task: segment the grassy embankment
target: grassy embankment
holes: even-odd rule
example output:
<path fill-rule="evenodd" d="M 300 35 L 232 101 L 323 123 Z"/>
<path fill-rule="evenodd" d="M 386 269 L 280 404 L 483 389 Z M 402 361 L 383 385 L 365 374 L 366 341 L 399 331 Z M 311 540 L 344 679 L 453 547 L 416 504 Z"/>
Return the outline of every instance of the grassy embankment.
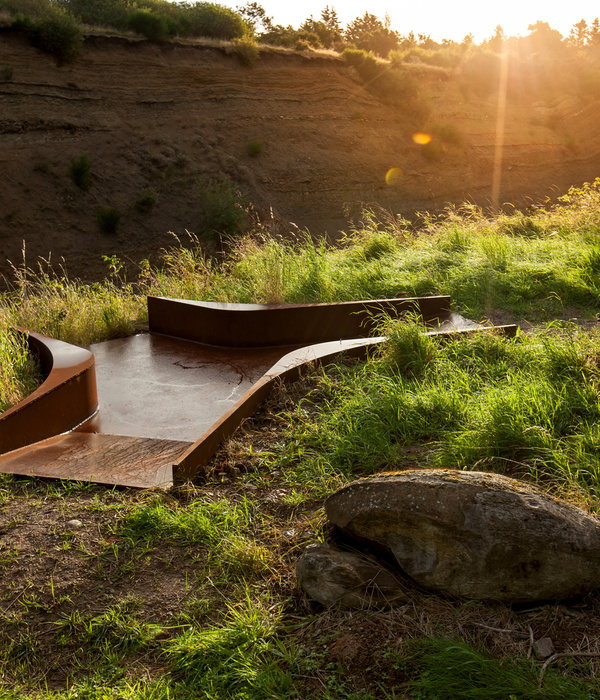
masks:
<path fill-rule="evenodd" d="M 567 659 L 548 668 L 538 691 L 541 663 L 529 658 L 530 647 L 499 629 L 563 636 L 560 651 L 597 651 L 597 630 L 569 635 L 569 627 L 557 621 L 558 607 L 547 605 L 525 614 L 502 605 L 445 601 L 408 587 L 413 604 L 391 612 L 314 611 L 297 591 L 291 570 L 304 545 L 324 537 L 320 499 L 356 476 L 415 465 L 493 470 L 530 479 L 597 512 L 600 471 L 600 376 L 596 315 L 600 309 L 600 183 L 570 193 L 559 208 L 490 219 L 471 209 L 425 224 L 417 233 L 403 222 L 376 223 L 373 216 L 338 249 L 306 240 L 297 243 L 242 241 L 222 265 L 208 261 L 198 252 L 178 248 L 168 253 L 162 271 L 147 268 L 137 284 L 119 282 L 117 261 L 112 261 L 112 275 L 102 284 L 87 286 L 42 273 L 21 272 L 16 289 L 1 300 L 2 400 L 4 407 L 28 391 L 31 365 L 9 326 L 16 323 L 72 342 L 85 343 L 130 332 L 144 323 L 145 293 L 237 302 L 326 301 L 405 295 L 452 294 L 454 308 L 468 317 L 526 321 L 533 325 L 513 339 L 488 335 L 442 342 L 423 337 L 414 323 L 394 324 L 381 319 L 390 341 L 366 362 L 313 371 L 299 387 L 282 388 L 263 412 L 219 453 L 204 484 L 188 485 L 169 496 L 3 477 L 0 488 L 5 533 L 17 533 L 42 505 L 57 515 L 53 538 L 35 552 L 40 561 L 73 562 L 78 576 L 57 580 L 55 573 L 29 568 L 19 577 L 20 543 L 0 551 L 5 576 L 0 591 L 0 697 L 113 698 L 270 698 L 315 696 L 334 698 L 599 698 L 594 659 Z M 139 583 L 151 573 L 180 580 L 182 592 L 158 610 Z M 94 537 L 64 529 L 60 523 L 74 515 L 97 526 Z M 339 652 L 358 628 L 369 660 Z M 598 606 L 593 596 L 582 604 L 591 616 Z"/>

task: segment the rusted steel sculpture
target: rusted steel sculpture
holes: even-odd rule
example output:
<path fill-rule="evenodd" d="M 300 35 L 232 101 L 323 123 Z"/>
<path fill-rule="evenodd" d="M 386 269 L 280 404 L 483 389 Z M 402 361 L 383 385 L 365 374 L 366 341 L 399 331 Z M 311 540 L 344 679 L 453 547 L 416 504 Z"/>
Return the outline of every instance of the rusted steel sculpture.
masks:
<path fill-rule="evenodd" d="M 0 414 L 0 454 L 5 453 L 73 429 L 95 413 L 98 406 L 94 358 L 90 351 L 39 334 L 20 330 L 26 335 L 30 350 L 37 356 L 44 381 L 38 389 L 15 406 Z"/>
<path fill-rule="evenodd" d="M 412 310 L 424 320 L 428 333 L 442 334 L 477 331 L 485 328 L 451 312 L 449 296 L 379 300 L 330 304 L 272 305 L 223 304 L 148 297 L 150 333 L 101 343 L 84 350 L 31 332 L 29 343 L 38 355 L 47 378 L 35 393 L 0 416 L 0 471 L 140 487 L 169 487 L 176 481 L 192 478 L 208 463 L 218 447 L 268 395 L 276 380 L 296 380 L 302 366 L 315 362 L 325 363 L 339 355 L 365 356 L 368 348 L 385 340 L 372 335 L 382 314 L 397 317 Z M 515 326 L 505 326 L 502 331 L 513 334 Z"/>

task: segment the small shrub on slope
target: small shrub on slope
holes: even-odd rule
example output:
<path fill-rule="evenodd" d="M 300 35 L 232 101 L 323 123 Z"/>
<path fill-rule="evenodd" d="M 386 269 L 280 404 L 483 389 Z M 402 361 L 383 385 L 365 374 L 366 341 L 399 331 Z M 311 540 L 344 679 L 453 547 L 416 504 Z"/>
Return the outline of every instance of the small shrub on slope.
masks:
<path fill-rule="evenodd" d="M 169 26 L 166 17 L 144 8 L 138 8 L 129 15 L 128 22 L 129 27 L 134 31 L 152 41 L 163 42 L 169 37 Z"/>
<path fill-rule="evenodd" d="M 104 209 L 100 209 L 97 215 L 98 224 L 101 230 L 106 233 L 115 233 L 120 220 L 122 216 L 122 213 L 114 207 Z"/>
<path fill-rule="evenodd" d="M 220 242 L 225 237 L 230 237 L 238 235 L 244 231 L 247 220 L 247 215 L 245 207 L 245 202 L 241 193 L 231 180 L 219 180 L 212 178 L 197 181 L 197 191 L 202 213 L 204 231 L 206 236 Z"/>
<path fill-rule="evenodd" d="M 245 36 L 241 38 L 236 39 L 232 42 L 231 51 L 243 65 L 252 66 L 256 63 L 260 55 L 260 50 L 253 38 L 249 36 Z"/>
<path fill-rule="evenodd" d="M 76 186 L 85 191 L 89 190 L 93 181 L 91 169 L 91 163 L 89 159 L 86 155 L 82 155 L 72 160 L 70 166 L 70 174 L 72 180 Z"/>
<path fill-rule="evenodd" d="M 158 200 L 158 193 L 153 189 L 149 189 L 142 192 L 138 198 L 135 204 L 135 208 L 138 213 L 146 213 L 150 211 L 156 204 Z"/>
<path fill-rule="evenodd" d="M 67 13 L 58 10 L 54 10 L 31 23 L 30 35 L 32 45 L 44 52 L 55 56 L 59 64 L 72 61 L 78 54 L 83 42 L 83 33 L 77 22 Z"/>

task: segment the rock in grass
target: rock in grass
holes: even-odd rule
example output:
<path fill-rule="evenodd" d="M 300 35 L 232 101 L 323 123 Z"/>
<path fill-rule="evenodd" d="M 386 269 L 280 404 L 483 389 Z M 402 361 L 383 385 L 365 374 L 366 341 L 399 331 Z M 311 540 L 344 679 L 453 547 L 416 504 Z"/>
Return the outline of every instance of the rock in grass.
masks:
<path fill-rule="evenodd" d="M 445 594 L 476 599 L 491 599 L 508 602 L 529 602 L 547 600 L 561 600 L 584 594 L 600 585 L 600 521 L 578 508 L 558 500 L 523 482 L 489 473 L 442 470 L 421 470 L 366 478 L 348 485 L 328 498 L 325 507 L 329 521 L 348 536 L 381 544 L 390 550 L 403 571 L 424 587 Z"/>
<path fill-rule="evenodd" d="M 302 586 L 310 597 L 326 606 L 338 604 L 344 607 L 356 609 L 374 608 L 384 608 L 407 600 L 395 577 L 370 556 L 339 551 L 326 544 L 309 545 L 298 561 L 296 567 L 296 574 Z"/>

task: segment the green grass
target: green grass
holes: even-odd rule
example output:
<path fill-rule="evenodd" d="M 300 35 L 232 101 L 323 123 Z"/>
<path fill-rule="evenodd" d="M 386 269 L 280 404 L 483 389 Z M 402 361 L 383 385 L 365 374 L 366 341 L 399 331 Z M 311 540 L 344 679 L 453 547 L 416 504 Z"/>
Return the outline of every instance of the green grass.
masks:
<path fill-rule="evenodd" d="M 22 336 L 11 329 L 3 322 L 3 316 L 0 308 L 0 412 L 10 407 L 32 392 L 39 382 L 39 376 L 38 367 L 34 357 L 29 352 Z"/>
<path fill-rule="evenodd" d="M 295 475 L 303 472 L 313 491 L 319 483 L 326 494 L 337 480 L 411 466 L 410 448 L 419 447 L 418 458 L 412 465 L 495 471 L 563 485 L 584 491 L 594 502 L 600 491 L 600 462 L 598 458 L 600 410 L 600 370 L 598 366 L 598 331 L 582 332 L 571 326 L 512 339 L 493 335 L 480 335 L 443 341 L 422 337 L 418 324 L 390 324 L 390 340 L 368 361 L 323 375 L 321 390 L 312 406 L 310 397 L 290 416 L 291 428 L 284 446 L 273 452 L 273 462 L 281 462 Z"/>
<path fill-rule="evenodd" d="M 600 309 L 599 268 L 600 222 L 600 182 L 571 192 L 559 208 L 541 211 L 527 217 L 520 214 L 489 219 L 473 206 L 450 212 L 441 220 L 425 220 L 418 230 L 388 215 L 379 220 L 374 212 L 366 212 L 364 226 L 348 234 L 344 245 L 336 248 L 307 237 L 291 244 L 280 240 L 267 240 L 264 244 L 246 238 L 234 246 L 231 258 L 225 266 L 210 265 L 199 255 L 193 256 L 187 251 L 172 251 L 163 270 L 155 276 L 155 286 L 164 294 L 184 287 L 192 298 L 249 302 L 320 302 L 396 296 L 451 294 L 455 310 L 477 320 L 501 311 L 536 323 L 567 315 L 594 316 Z"/>
<path fill-rule="evenodd" d="M 268 573 L 272 564 L 272 553 L 252 535 L 258 529 L 265 528 L 266 515 L 257 511 L 255 504 L 246 499 L 234 504 L 224 500 L 199 499 L 184 508 L 170 507 L 158 501 L 152 501 L 138 505 L 125 516 L 119 527 L 119 534 L 124 540 L 128 549 L 145 548 L 160 545 L 179 544 L 190 548 L 194 547 L 205 553 L 205 564 L 209 567 L 216 565 L 232 581 L 252 579 Z"/>
<path fill-rule="evenodd" d="M 576 679 L 562 677 L 556 672 L 545 678 L 543 689 L 539 687 L 540 670 L 537 664 L 522 659 L 517 662 L 495 659 L 460 642 L 440 639 L 430 639 L 416 644 L 414 659 L 418 675 L 410 685 L 412 697 L 422 700 L 454 700 L 459 697 L 465 700 L 513 700 L 536 700 L 540 698 L 547 700 L 593 700 L 600 697 L 600 687 L 594 684 L 588 684 Z"/>
<path fill-rule="evenodd" d="M 97 222 L 101 230 L 105 233 L 115 233 L 123 213 L 113 207 L 101 208 L 97 214 Z"/>
<path fill-rule="evenodd" d="M 93 178 L 91 168 L 91 163 L 89 159 L 86 155 L 81 155 L 72 159 L 70 165 L 70 174 L 72 180 L 76 186 L 85 191 L 89 190 L 93 182 Z"/>

